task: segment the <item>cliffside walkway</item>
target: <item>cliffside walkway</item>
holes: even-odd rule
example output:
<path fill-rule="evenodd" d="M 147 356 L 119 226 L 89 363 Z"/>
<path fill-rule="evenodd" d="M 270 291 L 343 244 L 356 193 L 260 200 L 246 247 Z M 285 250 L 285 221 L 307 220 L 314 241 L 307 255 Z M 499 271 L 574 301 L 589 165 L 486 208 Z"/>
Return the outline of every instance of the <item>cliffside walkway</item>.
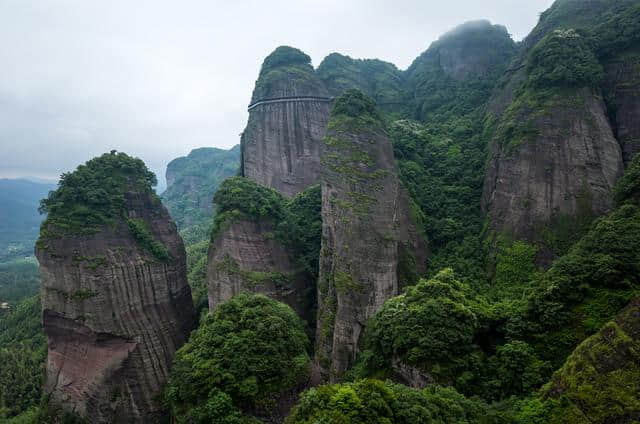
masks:
<path fill-rule="evenodd" d="M 256 107 L 261 105 L 268 104 L 276 103 L 299 102 L 324 102 L 328 103 L 335 99 L 331 97 L 305 96 L 292 96 L 288 97 L 266 98 L 252 103 L 249 105 L 247 110 L 250 111 Z"/>

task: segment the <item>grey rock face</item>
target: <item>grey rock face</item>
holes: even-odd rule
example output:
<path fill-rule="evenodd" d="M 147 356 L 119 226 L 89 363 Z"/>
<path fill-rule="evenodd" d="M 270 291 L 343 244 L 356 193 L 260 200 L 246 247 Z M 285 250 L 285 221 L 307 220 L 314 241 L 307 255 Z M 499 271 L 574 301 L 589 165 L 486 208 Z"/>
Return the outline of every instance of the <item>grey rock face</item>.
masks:
<path fill-rule="evenodd" d="M 354 362 L 366 320 L 377 312 L 385 301 L 399 292 L 398 278 L 399 246 L 402 242 L 401 222 L 405 213 L 402 209 L 405 195 L 398 179 L 391 143 L 382 127 L 372 126 L 354 129 L 358 121 L 340 115 L 338 120 L 330 122 L 324 145 L 322 184 L 322 214 L 323 228 L 318 287 L 318 318 L 316 334 L 316 364 L 323 380 L 336 381 Z"/>
<path fill-rule="evenodd" d="M 229 150 L 225 150 L 214 148 L 201 148 L 192 150 L 188 156 L 175 159 L 168 164 L 166 172 L 167 189 L 162 195 L 163 201 L 180 229 L 196 224 L 201 224 L 210 220 L 213 213 L 213 207 L 212 198 L 219 185 L 225 179 L 238 173 L 240 158 L 240 145 L 236 146 Z"/>
<path fill-rule="evenodd" d="M 483 207 L 488 213 L 491 228 L 500 233 L 505 232 L 513 237 L 533 240 L 536 236 L 537 226 L 549 222 L 553 216 L 574 216 L 584 213 L 600 215 L 609 211 L 612 205 L 612 187 L 622 172 L 622 159 L 619 145 L 607 118 L 606 108 L 602 99 L 585 88 L 577 94 L 573 104 L 558 104 L 541 113 L 530 110 L 523 120 L 529 119 L 529 126 L 533 129 L 532 136 L 515 146 L 504 146 L 494 140 L 484 184 Z"/>
<path fill-rule="evenodd" d="M 270 221 L 263 220 L 259 222 L 237 219 L 230 223 L 216 240 L 210 245 L 208 265 L 209 297 L 209 310 L 213 310 L 221 303 L 242 292 L 260 293 L 278 300 L 291 306 L 301 317 L 309 322 L 313 320 L 313 306 L 310 302 L 309 291 L 314 288 L 292 264 L 286 247 L 272 237 L 274 228 Z"/>
<path fill-rule="evenodd" d="M 92 423 L 137 422 L 156 422 L 161 410 L 158 398 L 166 381 L 175 351 L 184 343 L 194 325 L 194 311 L 190 289 L 187 284 L 185 254 L 183 243 L 165 208 L 151 196 L 127 193 L 126 208 L 129 217 L 143 219 L 156 239 L 166 246 L 172 257 L 168 262 L 159 262 L 133 239 L 124 221 L 117 222 L 114 227 L 106 226 L 97 234 L 82 236 L 66 236 L 47 240 L 47 247 L 35 249 L 42 272 L 42 298 L 44 331 L 48 338 L 48 354 L 45 393 L 51 395 L 51 401 L 70 411 L 74 411 Z"/>
<path fill-rule="evenodd" d="M 320 167 L 320 144 L 325 133 L 329 112 L 329 103 L 325 101 L 302 101 L 274 103 L 261 105 L 251 110 L 248 123 L 242 138 L 244 176 L 253 180 L 264 186 L 272 188 L 286 196 L 291 197 L 319 181 Z"/>
<path fill-rule="evenodd" d="M 605 92 L 609 101 L 611 119 L 613 122 L 616 136 L 620 143 L 625 165 L 629 163 L 635 154 L 640 153 L 640 82 L 639 78 L 640 72 L 640 57 L 636 56 L 624 57 L 610 62 L 605 68 L 606 79 Z"/>

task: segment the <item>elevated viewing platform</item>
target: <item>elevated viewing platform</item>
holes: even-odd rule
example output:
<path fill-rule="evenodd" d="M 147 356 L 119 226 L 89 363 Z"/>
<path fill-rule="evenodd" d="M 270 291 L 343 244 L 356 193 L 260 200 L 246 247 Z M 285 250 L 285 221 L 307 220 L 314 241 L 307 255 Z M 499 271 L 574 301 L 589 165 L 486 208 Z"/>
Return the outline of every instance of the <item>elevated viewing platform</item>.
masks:
<path fill-rule="evenodd" d="M 331 97 L 305 96 L 291 96 L 289 97 L 285 97 L 269 98 L 261 99 L 249 105 L 247 110 L 250 111 L 256 107 L 261 105 L 268 104 L 276 103 L 299 102 L 324 102 L 329 103 L 335 98 Z"/>

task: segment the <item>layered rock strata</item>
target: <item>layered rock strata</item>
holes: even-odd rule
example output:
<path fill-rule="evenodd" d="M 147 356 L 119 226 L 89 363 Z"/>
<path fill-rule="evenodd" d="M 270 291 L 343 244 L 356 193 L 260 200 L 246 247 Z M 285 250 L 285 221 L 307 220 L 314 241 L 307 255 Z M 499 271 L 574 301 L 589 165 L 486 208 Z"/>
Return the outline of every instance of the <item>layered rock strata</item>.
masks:
<path fill-rule="evenodd" d="M 223 231 L 210 245 L 208 260 L 208 274 L 209 288 L 208 292 L 209 310 L 213 310 L 221 303 L 242 292 L 260 293 L 280 301 L 290 306 L 305 320 L 310 323 L 316 319 L 313 315 L 314 306 L 310 301 L 310 290 L 314 290 L 314 285 L 303 272 L 299 270 L 291 260 L 291 253 L 285 245 L 274 237 L 275 227 L 273 221 L 266 219 L 254 220 L 246 218 L 240 218 L 228 223 Z"/>
<path fill-rule="evenodd" d="M 320 169 L 320 145 L 325 132 L 330 106 L 328 93 L 321 81 L 315 74 L 309 56 L 298 50 L 290 47 L 280 47 L 264 60 L 253 95 L 249 113 L 249 121 L 242 135 L 242 171 L 244 176 L 253 180 L 264 186 L 272 188 L 289 198 L 319 181 Z"/>
<path fill-rule="evenodd" d="M 125 194 L 124 209 L 127 219 L 144 224 L 157 242 L 166 247 L 170 258 L 159 260 L 133 237 L 127 221 L 123 218 L 88 235 L 64 235 L 41 240 L 36 251 L 42 273 L 42 298 L 44 331 L 48 339 L 45 393 L 51 401 L 65 410 L 74 412 L 92 423 L 139 422 L 153 422 L 163 414 L 159 401 L 175 352 L 185 341 L 194 325 L 194 310 L 186 275 L 185 249 L 175 225 L 155 195 L 129 192 Z"/>
<path fill-rule="evenodd" d="M 401 224 L 407 215 L 405 193 L 398 179 L 391 143 L 373 102 L 359 91 L 351 90 L 336 101 L 323 145 L 322 204 L 322 246 L 320 256 L 318 290 L 318 319 L 316 333 L 316 361 L 321 379 L 335 381 L 350 367 L 355 359 L 365 322 L 378 311 L 385 301 L 399 292 L 398 271 L 403 234 Z"/>

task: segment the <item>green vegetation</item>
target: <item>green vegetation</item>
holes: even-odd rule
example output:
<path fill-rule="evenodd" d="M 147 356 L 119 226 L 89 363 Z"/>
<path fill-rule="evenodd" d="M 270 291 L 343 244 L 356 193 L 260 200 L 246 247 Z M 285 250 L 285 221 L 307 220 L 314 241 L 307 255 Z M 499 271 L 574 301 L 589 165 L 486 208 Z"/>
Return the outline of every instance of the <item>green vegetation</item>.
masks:
<path fill-rule="evenodd" d="M 256 101 L 267 98 L 274 98 L 293 95 L 297 92 L 308 93 L 312 93 L 312 95 L 326 95 L 325 89 L 320 80 L 315 74 L 314 70 L 311 64 L 311 58 L 300 50 L 286 46 L 280 46 L 273 51 L 264 61 L 253 94 L 252 100 Z"/>
<path fill-rule="evenodd" d="M 406 363 L 428 369 L 436 380 L 446 383 L 451 381 L 450 369 L 452 360 L 463 357 L 473 349 L 473 338 L 479 322 L 464 293 L 469 290 L 453 276 L 453 270 L 447 269 L 437 274 L 433 279 L 420 281 L 416 286 L 408 288 L 406 293 L 388 300 L 367 326 L 366 348 L 373 352 L 363 354 L 364 358 L 377 360 L 384 359 L 389 364 L 394 357 Z"/>
<path fill-rule="evenodd" d="M 232 177 L 223 182 L 214 197 L 217 210 L 212 233 L 212 240 L 223 230 L 226 225 L 236 219 L 261 220 L 270 220 L 276 228 L 274 237 L 285 245 L 291 252 L 295 252 L 292 258 L 298 267 L 309 276 L 312 282 L 317 278 L 317 272 L 321 231 L 322 227 L 320 214 L 321 204 L 321 194 L 319 186 L 312 186 L 288 200 L 274 190 L 266 188 L 248 179 L 241 177 Z"/>
<path fill-rule="evenodd" d="M 423 390 L 412 389 L 402 385 L 374 380 L 361 380 L 357 382 L 322 386 L 310 389 L 302 394 L 300 401 L 286 420 L 287 424 L 339 423 L 350 424 L 368 424 L 372 423 L 383 424 L 412 424 L 416 423 L 433 424 L 466 424 L 488 422 L 483 419 L 487 414 L 487 407 L 483 402 L 467 399 L 452 389 L 432 386 Z"/>
<path fill-rule="evenodd" d="M 167 390 L 167 395 L 178 422 L 193 423 L 208 423 L 215 419 L 230 423 L 244 422 L 240 410 L 252 410 L 269 408 L 275 406 L 275 400 L 280 393 L 297 385 L 308 378 L 310 360 L 308 354 L 309 342 L 300 320 L 292 309 L 283 304 L 260 295 L 241 294 L 218 306 L 212 315 L 206 317 L 187 343 L 177 352 L 170 381 Z"/>
<path fill-rule="evenodd" d="M 323 59 L 317 70 L 317 74 L 327 87 L 333 96 L 338 96 L 350 89 L 358 89 L 374 99 L 377 105 L 383 110 L 393 113 L 403 113 L 404 109 L 402 94 L 404 79 L 401 72 L 392 64 L 378 60 L 360 59 L 355 59 L 336 53 L 332 53 Z"/>
<path fill-rule="evenodd" d="M 133 219 L 127 218 L 126 221 L 129 228 L 130 232 L 139 245 L 151 253 L 158 261 L 166 261 L 170 259 L 170 253 L 164 244 L 154 238 L 146 222 L 142 219 Z"/>
<path fill-rule="evenodd" d="M 557 29 L 546 36 L 532 49 L 527 62 L 527 71 L 529 75 L 528 83 L 537 88 L 545 88 L 557 86 L 564 87 L 593 87 L 599 84 L 603 75 L 603 69 L 584 36 L 580 33 L 572 29 Z"/>
<path fill-rule="evenodd" d="M 77 235 L 98 233 L 104 226 L 116 227 L 121 220 L 125 220 L 130 233 L 142 248 L 147 249 L 157 260 L 164 261 L 171 259 L 168 250 L 161 242 L 155 239 L 147 225 L 142 219 L 130 219 L 125 215 L 126 194 L 132 192 L 148 196 L 155 202 L 160 203 L 152 188 L 156 183 L 155 175 L 147 169 L 143 161 L 121 152 L 112 151 L 95 158 L 80 166 L 73 172 L 62 174 L 57 190 L 50 192 L 48 197 L 42 200 L 39 211 L 48 215 L 42 225 L 37 245 L 42 249 L 48 248 L 47 239 L 60 237 L 65 234 L 73 234 Z"/>
<path fill-rule="evenodd" d="M 497 81 L 516 52 L 516 46 L 505 28 L 499 25 L 492 25 L 487 21 L 478 21 L 465 23 L 444 35 L 414 61 L 407 71 L 406 101 L 412 106 L 412 114 L 407 117 L 429 123 L 434 123 L 456 117 L 461 117 L 472 113 L 488 99 Z M 446 63 L 458 61 L 464 62 L 465 58 L 470 58 L 469 63 L 476 63 L 460 70 L 448 69 Z"/>
<path fill-rule="evenodd" d="M 536 423 L 580 423 L 587 422 L 601 424 L 616 422 L 630 422 L 640 414 L 640 400 L 637 395 L 640 391 L 640 335 L 638 321 L 639 305 L 637 301 L 623 311 L 615 320 L 608 323 L 596 334 L 590 337 L 580 344 L 559 370 L 555 372 L 550 382 L 541 389 L 536 397 L 524 404 L 520 412 L 520 420 L 523 424 Z"/>
<path fill-rule="evenodd" d="M 32 257 L 28 258 L 11 260 L 0 264 L 0 303 L 6 302 L 10 305 L 14 305 L 24 298 L 32 296 L 36 294 L 40 285 L 40 274 L 37 261 Z M 4 311 L 0 309 L 0 317 Z"/>
<path fill-rule="evenodd" d="M 147 169 L 143 161 L 120 152 L 113 151 L 95 158 L 80 166 L 75 171 L 62 174 L 57 190 L 50 192 L 48 197 L 41 201 L 40 212 L 48 215 L 42 225 L 39 244 L 44 245 L 47 239 L 61 233 L 82 234 L 91 234 L 99 231 L 102 226 L 112 224 L 122 216 L 125 205 L 125 193 L 133 191 L 154 196 L 152 188 L 157 182 L 154 174 Z"/>
<path fill-rule="evenodd" d="M 44 377 L 44 370 L 47 348 L 41 324 L 41 309 L 39 295 L 22 300 L 9 314 L 0 315 L 0 378 L 0 423 L 5 418 L 10 418 L 39 405 Z"/>
<path fill-rule="evenodd" d="M 188 156 L 175 159 L 167 165 L 167 174 L 171 179 L 170 184 L 162 195 L 162 199 L 181 232 L 188 230 L 194 226 L 205 227 L 210 224 L 213 214 L 212 197 L 223 180 L 237 174 L 239 168 L 240 154 L 240 146 L 238 145 L 228 151 L 215 148 L 202 148 L 192 150 Z M 185 237 L 185 244 L 190 243 Z"/>

